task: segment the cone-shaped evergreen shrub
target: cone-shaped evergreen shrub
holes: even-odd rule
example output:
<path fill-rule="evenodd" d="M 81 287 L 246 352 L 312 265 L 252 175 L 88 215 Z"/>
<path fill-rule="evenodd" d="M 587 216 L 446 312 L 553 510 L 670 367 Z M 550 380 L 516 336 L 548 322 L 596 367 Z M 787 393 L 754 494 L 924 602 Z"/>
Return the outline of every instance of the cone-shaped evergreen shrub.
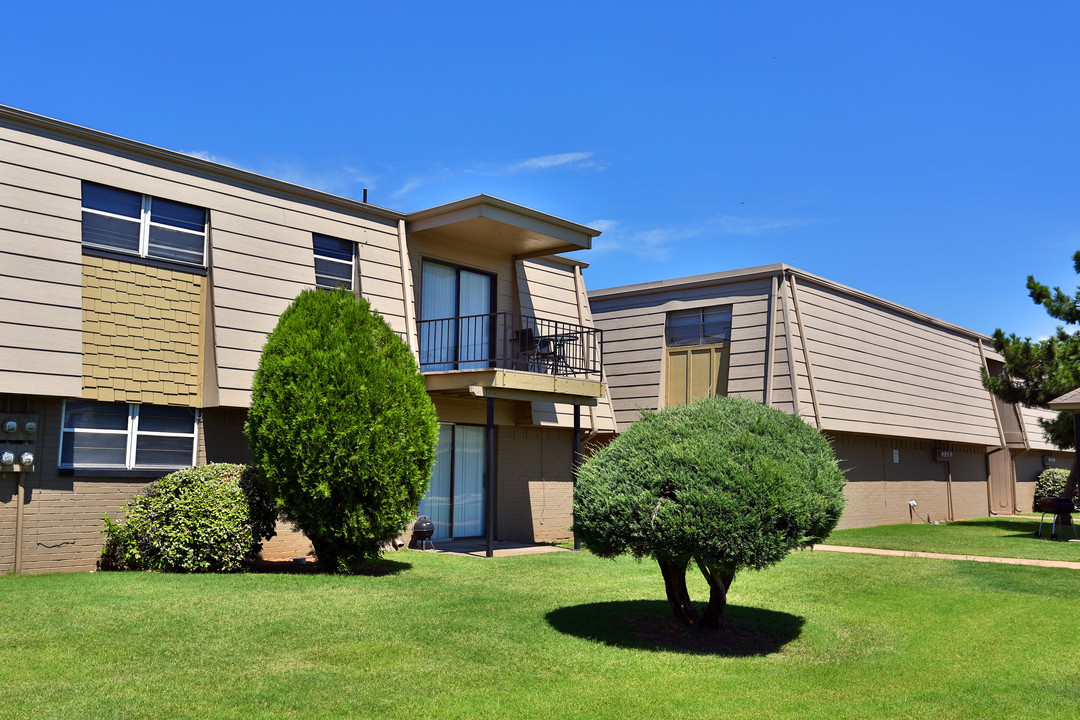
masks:
<path fill-rule="evenodd" d="M 311 290 L 301 293 L 281 317 L 266 343 L 253 383 L 251 408 L 245 428 L 255 465 L 266 480 L 280 514 L 297 525 L 312 542 L 320 565 L 331 571 L 343 571 L 379 555 L 381 547 L 399 535 L 414 516 L 429 482 L 438 430 L 436 414 L 415 361 L 407 345 L 365 301 L 344 290 L 330 292 Z"/>
<path fill-rule="evenodd" d="M 661 565 L 669 600 L 677 616 L 688 625 L 718 625 L 726 600 L 726 592 L 737 570 L 745 568 L 761 569 L 782 559 L 792 549 L 822 540 L 835 526 L 844 507 L 843 476 L 827 438 L 801 420 L 766 406 L 735 398 L 714 398 L 646 414 L 581 466 L 574 497 L 575 532 L 591 552 L 606 558 L 629 552 L 637 558 L 652 557 Z M 684 576 L 691 559 L 698 565 L 712 589 L 708 608 L 701 616 L 689 601 Z"/>

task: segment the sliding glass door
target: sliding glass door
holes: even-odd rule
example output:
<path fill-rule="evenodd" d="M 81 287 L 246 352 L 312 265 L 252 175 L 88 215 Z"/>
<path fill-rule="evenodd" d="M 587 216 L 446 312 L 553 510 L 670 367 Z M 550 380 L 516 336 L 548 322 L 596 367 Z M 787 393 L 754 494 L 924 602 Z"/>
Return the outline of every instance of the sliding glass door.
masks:
<path fill-rule="evenodd" d="M 478 426 L 441 424 L 435 462 L 428 493 L 420 503 L 419 514 L 426 515 L 435 526 L 434 538 L 439 539 L 478 537 L 485 533 L 484 471 L 486 464 L 486 428 Z"/>
<path fill-rule="evenodd" d="M 492 353 L 491 319 L 494 283 L 491 275 L 431 261 L 424 261 L 422 266 L 420 354 L 421 364 L 426 371 L 483 368 L 489 366 Z"/>

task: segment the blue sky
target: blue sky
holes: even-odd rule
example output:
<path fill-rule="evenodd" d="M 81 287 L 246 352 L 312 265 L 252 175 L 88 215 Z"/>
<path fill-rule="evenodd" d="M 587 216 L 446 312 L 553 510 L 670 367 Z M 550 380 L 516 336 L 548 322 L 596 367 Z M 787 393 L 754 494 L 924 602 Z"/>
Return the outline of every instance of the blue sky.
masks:
<path fill-rule="evenodd" d="M 362 2 L 11 3 L 0 12 L 0 103 L 359 199 L 366 186 L 372 203 L 406 212 L 483 192 L 605 230 L 585 258 L 590 288 L 783 262 L 981 332 L 1001 328 L 1039 338 L 1055 326 L 1026 296 L 1025 276 L 1075 290 L 1071 256 L 1080 246 L 1080 4 L 1067 2 L 711 2 L 707 3 L 563 2 L 528 3 Z"/>

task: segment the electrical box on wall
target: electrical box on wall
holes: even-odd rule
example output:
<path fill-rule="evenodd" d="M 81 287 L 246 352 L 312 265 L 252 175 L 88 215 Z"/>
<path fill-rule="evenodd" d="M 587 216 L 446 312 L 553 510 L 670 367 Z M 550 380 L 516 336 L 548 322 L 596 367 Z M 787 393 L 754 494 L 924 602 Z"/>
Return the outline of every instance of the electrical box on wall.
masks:
<path fill-rule="evenodd" d="M 39 429 L 39 423 L 37 414 L 6 413 L 0 415 L 0 473 L 23 473 L 33 471 L 37 455 L 35 443 Z"/>
<path fill-rule="evenodd" d="M 0 414 L 0 443 L 5 443 L 23 441 L 32 441 L 36 439 L 39 428 L 38 416 L 34 414 L 23 414 L 11 413 L 9 414 Z"/>
<path fill-rule="evenodd" d="M 36 459 L 36 446 L 25 444 L 0 444 L 0 473 L 9 472 L 29 472 L 33 470 Z"/>

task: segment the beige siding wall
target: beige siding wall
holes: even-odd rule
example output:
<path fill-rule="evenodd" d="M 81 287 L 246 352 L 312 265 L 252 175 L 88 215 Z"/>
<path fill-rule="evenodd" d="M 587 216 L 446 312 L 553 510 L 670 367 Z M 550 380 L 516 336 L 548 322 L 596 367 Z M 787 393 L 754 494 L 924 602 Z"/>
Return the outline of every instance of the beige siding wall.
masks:
<path fill-rule="evenodd" d="M 549 542 L 571 538 L 573 481 L 571 473 L 572 431 L 552 428 L 499 427 L 497 431 L 497 508 L 496 537 L 501 540 L 529 542 Z"/>
<path fill-rule="evenodd" d="M 1048 409 L 1025 407 L 1021 406 L 1020 413 L 1023 423 L 1023 429 L 1026 434 L 1029 449 L 1053 452 L 1056 448 L 1047 438 L 1038 420 L 1054 420 L 1059 413 Z"/>
<path fill-rule="evenodd" d="M 0 333 L 6 339 L 0 345 L 0 392 L 68 396 L 77 396 L 81 389 L 81 189 L 79 183 L 48 168 L 20 159 L 20 145 L 12 140 L 12 133 L 0 124 L 0 263 L 4 267 L 0 298 Z"/>
<path fill-rule="evenodd" d="M 122 261 L 85 256 L 83 273 L 83 397 L 108 402 L 136 402 L 199 407 L 204 277 L 197 275 Z"/>
<path fill-rule="evenodd" d="M 27 131 L 15 121 L 0 122 L 0 202 L 4 231 L 4 251 L 34 242 L 33 257 L 52 259 L 48 268 L 34 268 L 30 278 L 6 280 L 5 297 L 21 297 L 25 341 L 17 348 L 0 348 L 0 390 L 79 396 L 81 376 L 81 181 L 86 180 L 209 209 L 209 258 L 216 377 L 221 389 L 206 387 L 206 404 L 246 407 L 250 399 L 250 383 L 266 334 L 274 327 L 278 315 L 300 291 L 314 284 L 312 232 L 355 242 L 358 246 L 361 292 L 398 332 L 406 332 L 396 221 L 299 194 L 294 195 L 203 169 L 87 141 L 72 142 L 66 137 L 48 130 Z"/>
<path fill-rule="evenodd" d="M 799 280 L 797 288 L 824 429 L 972 443 L 998 446 L 1000 441 L 990 396 L 981 384 L 979 372 L 982 363 L 977 340 L 832 289 Z"/>
<path fill-rule="evenodd" d="M 607 298 L 595 295 L 590 298 L 595 324 L 605 332 L 604 362 L 616 419 L 620 430 L 639 416 L 638 408 L 655 409 L 660 407 L 664 384 L 663 370 L 664 332 L 667 313 L 676 310 L 725 305 L 732 305 L 732 327 L 728 395 L 763 401 L 767 323 L 771 281 L 766 278 L 720 285 L 659 291 L 632 297 Z"/>

